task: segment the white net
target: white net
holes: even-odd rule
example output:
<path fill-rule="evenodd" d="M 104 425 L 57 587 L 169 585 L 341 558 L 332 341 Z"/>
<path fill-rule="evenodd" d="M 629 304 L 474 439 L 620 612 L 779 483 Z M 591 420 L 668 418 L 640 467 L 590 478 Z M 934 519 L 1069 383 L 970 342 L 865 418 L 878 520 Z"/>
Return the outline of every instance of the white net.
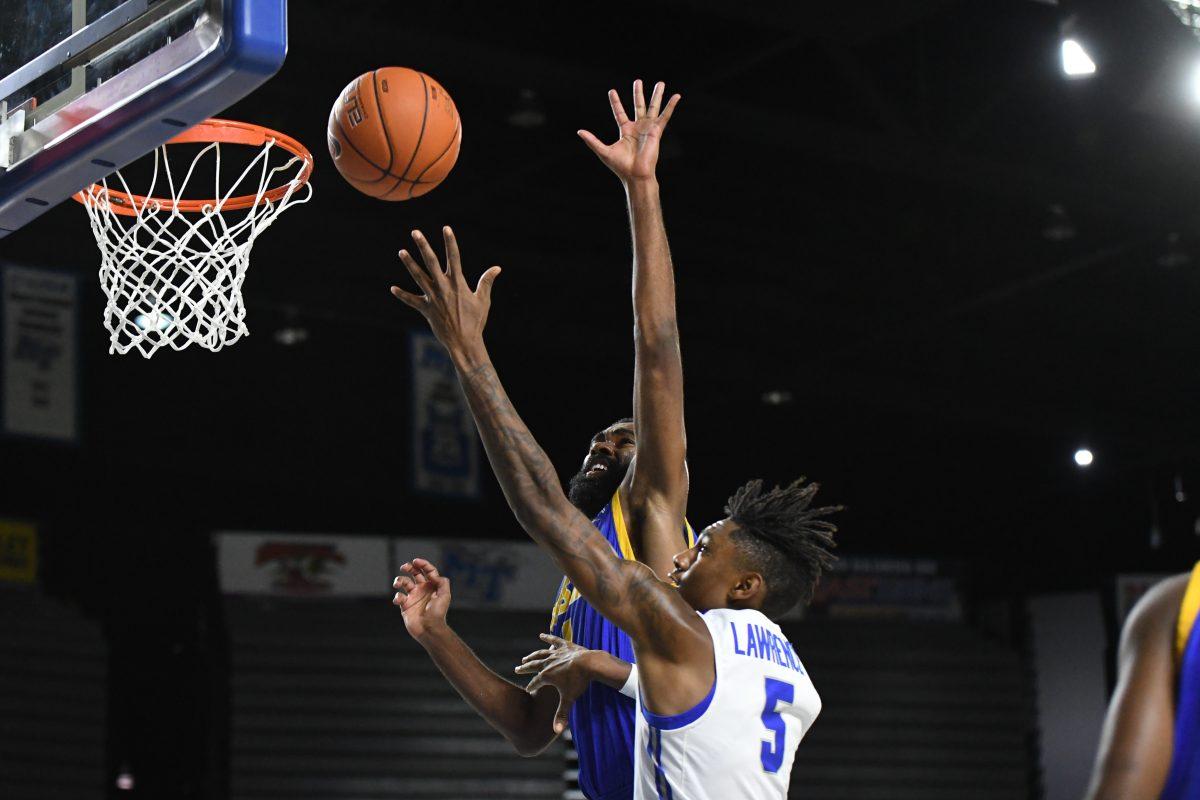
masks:
<path fill-rule="evenodd" d="M 109 180 L 116 180 L 125 196 L 133 195 L 120 171 L 81 193 L 101 255 L 100 278 L 106 297 L 104 324 L 110 335 L 110 353 L 124 354 L 135 349 L 148 358 L 165 345 L 179 351 L 193 344 L 215 352 L 249 334 L 241 291 L 254 241 L 286 208 L 309 201 L 313 189 L 306 179 L 307 160 L 297 155 L 273 167 L 272 151 L 291 156 L 270 138 L 227 188 L 221 189 L 221 143 L 206 144 L 194 158 L 181 182 L 172 176 L 166 144 L 154 152 L 153 171 L 145 201 L 126 202 L 109 196 Z M 198 174 L 207 171 L 206 161 L 212 161 L 215 200 L 185 211 L 188 183 L 207 181 Z M 242 209 L 227 208 L 247 196 L 254 201 Z M 155 191 L 165 183 L 166 194 L 160 198 Z M 257 191 L 248 190 L 256 180 Z"/>

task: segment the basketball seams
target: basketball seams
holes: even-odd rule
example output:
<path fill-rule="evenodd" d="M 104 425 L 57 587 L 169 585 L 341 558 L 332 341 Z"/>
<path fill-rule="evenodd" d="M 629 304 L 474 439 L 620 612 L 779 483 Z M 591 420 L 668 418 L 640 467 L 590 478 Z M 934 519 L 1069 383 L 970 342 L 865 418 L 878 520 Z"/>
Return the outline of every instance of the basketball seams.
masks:
<path fill-rule="evenodd" d="M 419 179 L 408 179 L 386 170 L 372 160 L 357 147 L 342 127 L 339 120 L 335 118 L 333 122 L 340 142 L 347 145 L 370 166 L 384 174 L 375 179 L 358 178 L 352 179 L 358 183 L 369 184 L 381 182 L 386 178 L 392 178 L 400 182 L 417 184 L 432 183 L 432 181 L 423 181 Z M 427 168 L 420 173 L 422 175 L 429 169 Z"/>
<path fill-rule="evenodd" d="M 461 128 L 461 118 L 456 114 L 457 121 L 454 132 L 444 150 L 421 171 L 412 182 L 413 185 L 409 188 L 409 198 L 412 197 L 417 185 L 425 183 L 419 179 L 441 161 L 460 140 Z"/>
<path fill-rule="evenodd" d="M 372 180 L 360 179 L 354 179 L 364 183 L 374 183 L 379 181 L 390 174 L 382 167 L 377 164 L 358 148 L 346 132 L 342 126 L 340 120 L 335 117 L 334 121 L 339 137 L 339 141 L 347 145 L 360 157 L 370 165 L 381 172 L 385 173 L 385 175 Z"/>
<path fill-rule="evenodd" d="M 371 72 L 372 77 L 373 91 L 375 102 L 379 116 L 379 120 L 389 152 L 389 159 L 387 167 L 382 170 L 386 173 L 390 173 L 394 160 L 394 148 L 390 138 L 390 132 L 384 115 L 380 98 L 380 93 L 378 75 L 378 69 Z"/>
<path fill-rule="evenodd" d="M 407 174 L 420 151 L 422 142 L 428 119 L 429 95 L 428 85 L 426 81 L 423 73 L 418 72 L 417 74 L 421 80 L 424 103 L 422 119 L 421 125 L 417 140 L 408 164 L 405 169 L 401 174 L 402 178 L 406 179 Z"/>

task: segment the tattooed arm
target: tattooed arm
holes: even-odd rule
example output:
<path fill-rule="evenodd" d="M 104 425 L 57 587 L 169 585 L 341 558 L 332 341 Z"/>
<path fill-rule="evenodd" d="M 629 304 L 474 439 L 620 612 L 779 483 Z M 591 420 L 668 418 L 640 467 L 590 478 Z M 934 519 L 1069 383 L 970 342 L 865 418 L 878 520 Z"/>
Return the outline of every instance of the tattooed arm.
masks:
<path fill-rule="evenodd" d="M 448 265 L 444 270 L 428 241 L 418 232 L 413 233 L 425 266 L 421 267 L 405 250 L 400 258 L 424 294 L 416 295 L 392 286 L 392 294 L 423 314 L 451 356 L 495 474 L 516 517 L 524 529 L 553 559 L 590 603 L 633 639 L 643 680 L 655 684 L 653 710 L 662 714 L 687 709 L 708 691 L 713 679 L 712 640 L 703 621 L 670 585 L 659 580 L 648 566 L 618 558 L 602 535 L 565 497 L 550 461 L 515 410 L 499 380 L 483 342 L 482 333 L 490 306 L 491 289 L 500 268 L 487 269 L 473 293 L 463 278 L 459 253 L 453 232 L 447 227 L 444 232 Z M 678 527 L 679 517 L 656 513 L 646 518 L 645 525 Z M 671 680 L 670 664 L 683 669 Z M 700 696 L 690 700 L 697 687 L 701 687 Z"/>

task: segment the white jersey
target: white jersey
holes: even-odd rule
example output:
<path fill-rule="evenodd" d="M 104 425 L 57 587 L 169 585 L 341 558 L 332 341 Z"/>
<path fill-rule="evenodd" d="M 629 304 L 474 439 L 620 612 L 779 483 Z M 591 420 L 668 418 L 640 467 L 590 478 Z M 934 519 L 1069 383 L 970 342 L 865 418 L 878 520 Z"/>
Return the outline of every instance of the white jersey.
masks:
<path fill-rule="evenodd" d="M 651 714 L 643 704 L 639 685 L 635 761 L 635 800 L 782 800 L 787 797 L 791 768 L 797 746 L 820 712 L 821 702 L 809 676 L 780 628 L 757 610 L 716 609 L 702 614 L 714 643 L 716 677 L 710 694 L 690 711 L 669 717 Z"/>

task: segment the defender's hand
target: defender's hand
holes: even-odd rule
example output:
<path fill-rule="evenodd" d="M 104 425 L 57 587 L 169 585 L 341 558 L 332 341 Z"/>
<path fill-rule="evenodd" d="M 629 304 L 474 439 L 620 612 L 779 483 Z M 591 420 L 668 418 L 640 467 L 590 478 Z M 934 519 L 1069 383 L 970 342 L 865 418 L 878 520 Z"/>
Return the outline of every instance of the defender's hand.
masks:
<path fill-rule="evenodd" d="M 446 626 L 446 617 L 451 599 L 450 580 L 440 575 L 434 565 L 425 559 L 416 558 L 401 566 L 402 575 L 395 578 L 393 586 L 397 591 L 392 602 L 401 609 L 405 625 L 410 635 L 417 639 Z"/>
<path fill-rule="evenodd" d="M 592 151 L 625 183 L 654 178 L 659 154 L 659 143 L 663 132 L 680 98 L 678 94 L 672 96 L 660 113 L 660 108 L 666 85 L 662 81 L 655 85 L 648 108 L 644 98 L 642 80 L 636 80 L 633 87 L 635 115 L 633 120 L 629 120 L 616 90 L 609 90 L 609 99 L 619 132 L 619 139 L 611 145 L 604 145 L 594 134 L 582 129 L 577 133 Z"/>
<path fill-rule="evenodd" d="M 560 695 L 560 702 L 554 718 L 553 727 L 556 734 L 562 732 L 568 724 L 568 713 L 573 703 L 587 687 L 593 678 L 589 661 L 596 652 L 548 634 L 541 634 L 539 638 L 552 646 L 527 654 L 515 669 L 516 674 L 535 676 L 525 688 L 531 695 L 548 685 L 556 688 Z"/>
<path fill-rule="evenodd" d="M 436 336 L 452 354 L 472 345 L 482 343 L 482 336 L 490 307 L 492 286 L 502 268 L 494 265 L 482 274 L 473 292 L 463 277 L 459 249 L 452 229 L 447 225 L 443 230 L 448 266 L 443 269 L 432 247 L 419 230 L 412 231 L 412 237 L 419 250 L 423 264 L 419 266 L 406 249 L 399 251 L 399 256 L 423 294 L 412 294 L 392 285 L 391 293 L 398 299 L 421 313 L 427 320 Z"/>

